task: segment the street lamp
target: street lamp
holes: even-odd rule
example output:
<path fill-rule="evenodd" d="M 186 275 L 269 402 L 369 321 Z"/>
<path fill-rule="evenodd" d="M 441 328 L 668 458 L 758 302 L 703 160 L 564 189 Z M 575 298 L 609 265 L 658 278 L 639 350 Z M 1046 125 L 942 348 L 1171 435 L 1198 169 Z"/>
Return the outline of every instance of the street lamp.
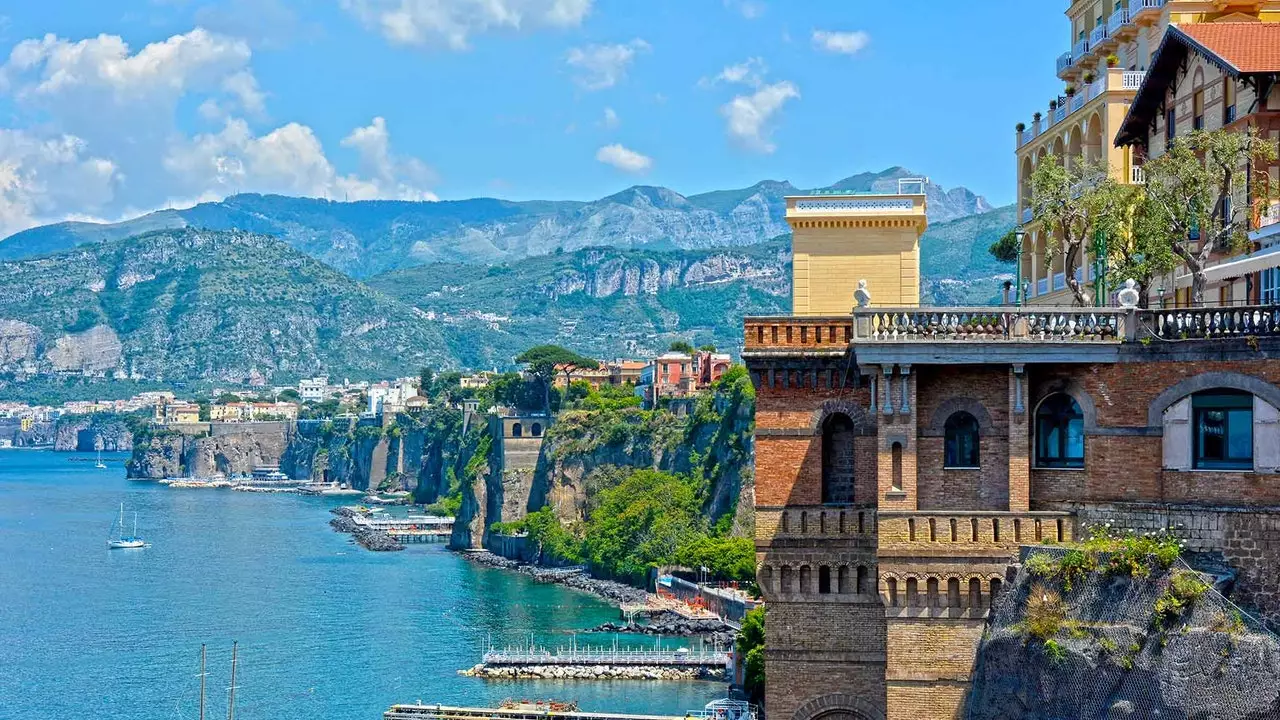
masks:
<path fill-rule="evenodd" d="M 1022 276 L 1023 254 L 1023 244 L 1026 233 L 1022 226 L 1020 225 L 1016 227 L 1014 232 L 1017 245 L 1017 279 L 1015 295 L 1015 306 L 1021 306 L 1023 302 L 1023 287 Z"/>
<path fill-rule="evenodd" d="M 1159 298 L 1160 308 L 1164 309 L 1165 305 L 1164 301 L 1164 297 L 1166 290 L 1163 284 L 1157 288 Z"/>

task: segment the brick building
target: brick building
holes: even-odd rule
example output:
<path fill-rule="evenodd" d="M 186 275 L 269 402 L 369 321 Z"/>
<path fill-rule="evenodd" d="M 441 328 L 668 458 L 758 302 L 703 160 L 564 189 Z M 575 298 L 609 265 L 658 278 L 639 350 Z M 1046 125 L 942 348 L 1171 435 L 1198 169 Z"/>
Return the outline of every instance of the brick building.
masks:
<path fill-rule="evenodd" d="M 1104 520 L 1141 530 L 1182 526 L 1193 548 L 1221 552 L 1240 574 L 1235 598 L 1280 619 L 1280 328 L 1280 308 L 1269 306 L 1194 309 L 1078 308 L 918 308 L 900 287 L 865 286 L 855 292 L 853 278 L 877 277 L 883 285 L 901 267 L 904 287 L 916 287 L 923 195 L 872 196 L 850 194 L 788 202 L 788 218 L 798 235 L 818 227 L 825 245 L 795 272 L 823 279 L 822 263 L 835 260 L 856 308 L 834 315 L 811 279 L 805 306 L 789 317 L 746 319 L 743 356 L 756 387 L 756 541 L 759 583 L 769 606 L 766 643 L 767 709 L 773 720 L 923 720 L 962 717 L 974 656 L 990 608 L 1007 581 L 1021 543 L 1073 540 L 1091 522 Z M 894 253 L 864 252 L 864 228 L 874 245 L 894 244 Z M 898 307 L 877 305 L 881 293 Z"/>

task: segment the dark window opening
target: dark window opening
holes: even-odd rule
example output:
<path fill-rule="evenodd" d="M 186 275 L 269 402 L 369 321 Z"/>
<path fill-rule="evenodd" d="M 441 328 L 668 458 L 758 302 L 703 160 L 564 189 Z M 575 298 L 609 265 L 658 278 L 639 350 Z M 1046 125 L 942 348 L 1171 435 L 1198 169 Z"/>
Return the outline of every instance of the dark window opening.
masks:
<path fill-rule="evenodd" d="M 821 566 L 819 569 L 819 583 L 818 592 L 821 594 L 827 594 L 831 593 L 831 577 L 830 568 L 827 566 Z"/>
<path fill-rule="evenodd" d="M 1084 468 L 1084 417 L 1079 405 L 1075 400 L 1066 394 L 1058 393 L 1042 402 L 1036 414 L 1036 466 L 1044 468 Z"/>
<path fill-rule="evenodd" d="M 854 502 L 854 447 L 855 433 L 853 421 L 846 415 L 838 413 L 832 415 L 825 421 L 823 429 L 822 460 L 822 503 L 827 504 L 848 504 Z"/>
<path fill-rule="evenodd" d="M 979 423 L 972 414 L 962 411 L 950 415 L 945 424 L 945 468 L 980 468 L 979 449 Z"/>
<path fill-rule="evenodd" d="M 1253 465 L 1253 396 L 1245 392 L 1220 390 L 1198 393 L 1192 397 L 1193 418 L 1194 466 L 1199 469 L 1228 469 L 1251 470 Z"/>

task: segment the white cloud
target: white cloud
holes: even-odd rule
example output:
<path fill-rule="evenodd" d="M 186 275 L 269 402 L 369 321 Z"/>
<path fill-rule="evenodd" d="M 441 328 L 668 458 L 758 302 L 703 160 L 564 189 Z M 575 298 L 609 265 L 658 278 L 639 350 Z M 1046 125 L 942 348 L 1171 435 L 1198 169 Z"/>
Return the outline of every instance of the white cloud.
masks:
<path fill-rule="evenodd" d="M 83 212 L 96 210 L 111 201 L 120 178 L 115 164 L 108 160 L 88 155 L 83 140 L 67 135 L 40 138 L 21 130 L 0 129 L 0 238 L 43 221 L 61 219 L 67 206 L 76 206 Z"/>
<path fill-rule="evenodd" d="M 654 161 L 649 157 L 629 149 L 620 144 L 612 144 L 600 148 L 595 156 L 597 160 L 621 170 L 632 173 L 641 173 L 650 169 Z"/>
<path fill-rule="evenodd" d="M 589 91 L 601 90 L 612 87 L 625 78 L 626 72 L 638 53 L 650 51 L 650 45 L 642 39 L 637 38 L 626 44 L 604 45 L 592 45 L 581 48 L 571 48 L 566 55 L 566 63 L 577 71 L 574 80 L 582 88 Z"/>
<path fill-rule="evenodd" d="M 792 82 L 784 81 L 761 86 L 753 94 L 737 96 L 721 108 L 721 115 L 726 118 L 728 134 L 748 149 L 764 153 L 771 153 L 777 148 L 770 139 L 772 125 L 771 121 L 788 100 L 800 97 L 799 89 Z"/>
<path fill-rule="evenodd" d="M 839 54 L 853 55 L 865 48 L 870 43 L 870 37 L 868 33 L 862 31 L 840 32 L 821 30 L 815 30 L 812 35 L 812 41 L 815 48 L 824 51 Z"/>
<path fill-rule="evenodd" d="M 765 14 L 766 8 L 765 4 L 758 0 L 724 0 L 725 7 L 735 10 L 748 20 L 753 20 L 761 17 Z"/>
<path fill-rule="evenodd" d="M 757 87 L 763 84 L 763 77 L 767 72 L 767 66 L 761 57 L 753 57 L 741 63 L 727 66 L 717 75 L 711 78 L 703 77 L 698 84 L 703 87 L 711 87 L 721 82 L 731 84 L 742 84 Z"/>
<path fill-rule="evenodd" d="M 359 172 L 345 175 L 336 169 L 312 129 L 296 122 L 260 130 L 250 124 L 267 117 L 267 97 L 250 68 L 251 50 L 244 42 L 197 29 L 132 51 L 120 37 L 105 35 L 75 42 L 51 36 L 20 42 L 0 68 L 0 90 L 14 98 L 14 130 L 0 129 L 0 233 L 9 233 L 40 222 L 80 216 L 117 217 L 194 200 L 215 200 L 234 192 L 264 192 L 357 199 L 432 199 L 433 172 L 420 160 L 394 155 L 383 118 L 353 132 L 341 143 L 359 158 Z M 197 117 L 216 124 L 212 130 L 191 135 L 176 123 L 179 107 L 197 107 Z"/>
<path fill-rule="evenodd" d="M 620 122 L 620 118 L 614 109 L 610 107 L 606 107 L 604 110 L 602 124 L 606 128 L 613 129 L 619 126 Z"/>
<path fill-rule="evenodd" d="M 530 30 L 540 27 L 570 27 L 579 25 L 590 11 L 593 0 L 341 0 L 342 6 L 370 27 L 377 30 L 393 44 L 440 46 L 455 50 L 467 49 L 472 36 L 494 30 Z"/>

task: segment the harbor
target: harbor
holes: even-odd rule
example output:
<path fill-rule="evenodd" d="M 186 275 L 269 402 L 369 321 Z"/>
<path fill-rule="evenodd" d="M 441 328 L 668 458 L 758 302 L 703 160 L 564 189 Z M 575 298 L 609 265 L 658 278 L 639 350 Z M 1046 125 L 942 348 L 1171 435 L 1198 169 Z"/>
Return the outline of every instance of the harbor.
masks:
<path fill-rule="evenodd" d="M 544 720 L 548 718 L 557 718 L 563 720 L 757 720 L 758 712 L 755 707 L 742 701 L 718 700 L 707 704 L 704 708 L 678 715 L 631 714 L 583 711 L 577 709 L 576 705 L 552 702 L 507 702 L 496 708 L 458 707 L 439 705 L 394 705 L 384 713 L 383 720 Z"/>

